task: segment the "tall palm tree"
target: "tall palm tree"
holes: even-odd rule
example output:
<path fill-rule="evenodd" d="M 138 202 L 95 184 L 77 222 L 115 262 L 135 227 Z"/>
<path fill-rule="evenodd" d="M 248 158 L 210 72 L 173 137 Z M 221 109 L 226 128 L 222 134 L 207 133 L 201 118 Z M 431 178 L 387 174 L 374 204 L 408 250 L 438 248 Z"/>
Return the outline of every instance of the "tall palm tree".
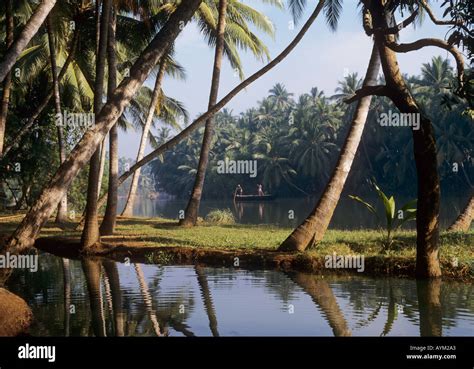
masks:
<path fill-rule="evenodd" d="M 111 129 L 109 133 L 109 170 L 108 193 L 107 205 L 102 223 L 99 230 L 101 235 L 112 235 L 115 229 L 118 201 L 118 126 L 117 122 Z M 113 5 L 110 11 L 110 20 L 108 26 L 107 55 L 108 73 L 108 85 L 107 90 L 108 98 L 110 98 L 117 85 L 117 72 L 116 39 L 117 8 Z M 101 148 L 105 153 L 105 146 Z M 98 186 L 99 194 L 101 186 Z"/>
<path fill-rule="evenodd" d="M 291 234 L 280 246 L 278 250 L 285 251 L 303 251 L 314 242 L 318 242 L 322 239 L 329 224 L 342 192 L 356 154 L 362 135 L 370 108 L 371 96 L 367 96 L 358 101 L 347 137 L 341 151 L 338 161 L 329 181 L 320 199 L 311 213 Z M 380 65 L 380 59 L 378 49 L 374 45 L 364 81 L 363 86 L 371 86 L 376 84 Z"/>
<path fill-rule="evenodd" d="M 239 16 L 243 18 L 250 14 L 254 15 L 250 19 L 257 26 L 268 33 L 273 35 L 273 26 L 269 23 L 267 19 L 246 5 L 236 0 L 219 0 L 216 33 L 214 64 L 213 69 L 208 109 L 215 105 L 217 101 L 222 63 L 224 54 L 226 50 L 232 63 L 240 66 L 240 62 L 232 60 L 239 58 L 231 54 L 229 56 L 228 46 L 226 49 L 226 26 L 229 32 L 235 32 L 237 22 L 230 22 L 227 27 L 227 18 L 228 6 L 230 19 Z M 209 160 L 209 154 L 212 142 L 214 126 L 213 117 L 211 117 L 206 120 L 198 168 L 196 174 L 195 183 L 187 206 L 185 212 L 185 218 L 180 220 L 180 225 L 187 227 L 193 226 L 197 223 L 198 214 L 204 183 L 207 168 Z M 241 45 L 251 49 L 256 56 L 260 57 L 267 52 L 265 47 L 257 37 L 250 33 L 252 37 L 251 42 L 246 42 L 246 37 L 249 33 L 246 25 L 243 21 L 239 27 L 247 32 L 240 32 L 236 37 L 236 41 L 241 43 Z M 208 23 L 203 16 L 201 24 L 205 24 L 207 32 L 209 32 Z M 276 5 L 280 5 L 278 0 L 269 1 Z"/>
<path fill-rule="evenodd" d="M 93 154 L 90 161 L 85 221 L 84 231 L 82 232 L 81 241 L 82 246 L 85 250 L 91 247 L 100 240 L 100 236 L 98 220 L 98 208 L 97 204 L 98 198 L 98 187 L 100 172 L 100 150 L 97 149 Z M 100 22 L 100 28 L 99 43 L 97 47 L 98 52 L 96 58 L 96 71 L 94 91 L 94 112 L 97 119 L 102 107 L 102 102 L 104 87 L 104 78 L 106 63 L 109 21 L 112 5 L 112 0 L 103 0 Z"/>
<path fill-rule="evenodd" d="M 115 122 L 156 63 L 170 46 L 181 30 L 183 25 L 192 17 L 202 0 L 188 0 L 185 6 L 181 4 L 171 16 L 163 28 L 154 38 L 147 49 L 143 52 L 130 71 L 130 78 L 120 84 L 96 121 L 96 126 L 87 132 L 72 151 L 65 163 L 59 168 L 49 183 L 44 189 L 21 223 L 7 242 L 6 250 L 16 252 L 30 248 L 38 234 L 59 201 L 74 179 L 90 158 L 107 132 Z M 162 145 L 133 166 L 119 178 L 119 184 L 123 183 L 135 170 L 157 157 L 168 148 L 173 146 L 183 138 L 187 137 L 209 117 L 214 114 L 246 87 L 280 63 L 299 43 L 325 6 L 325 0 L 320 0 L 315 9 L 296 36 L 284 50 L 269 63 L 237 86 L 207 112 L 201 116 L 174 138 Z"/>
<path fill-rule="evenodd" d="M 119 184 L 121 184 L 131 176 L 135 171 L 156 158 L 161 156 L 163 152 L 175 146 L 180 142 L 188 137 L 205 122 L 208 118 L 212 116 L 221 109 L 239 93 L 244 89 L 264 75 L 284 60 L 296 47 L 306 34 L 325 6 L 327 0 L 320 0 L 317 4 L 313 12 L 309 17 L 298 33 L 283 51 L 269 63 L 253 74 L 238 85 L 220 100 L 209 110 L 197 118 L 193 123 L 188 126 L 181 132 L 165 143 L 156 148 L 141 160 L 135 164 L 126 172 L 121 175 L 119 179 Z M 103 202 L 106 196 L 103 196 L 99 203 Z M 326 9 L 326 14 L 330 13 Z M 297 14 L 299 12 L 293 12 Z"/>
<path fill-rule="evenodd" d="M 166 56 L 161 58 L 158 74 L 156 78 L 152 96 L 146 119 L 145 124 L 143 128 L 136 160 L 138 162 L 143 158 L 148 139 L 148 135 L 150 131 L 153 120 L 153 118 L 157 112 L 161 104 L 159 102 L 162 92 L 161 88 L 168 62 L 168 58 Z M 133 216 L 133 209 L 140 176 L 140 169 L 134 173 L 125 206 L 121 216 Z"/>
<path fill-rule="evenodd" d="M 33 37 L 38 31 L 44 21 L 56 3 L 56 0 L 43 0 L 41 4 L 36 8 L 35 12 L 26 24 L 20 34 L 14 42 L 9 48 L 0 63 L 0 82 L 2 84 L 21 53 L 25 48 Z"/>
<path fill-rule="evenodd" d="M 53 29 L 52 17 L 50 13 L 46 20 L 46 24 L 50 54 L 50 58 L 54 95 L 54 103 L 56 116 L 62 117 L 59 80 L 58 77 L 58 71 L 56 57 L 56 50 Z M 66 160 L 66 144 L 62 125 L 58 125 L 57 130 L 59 157 L 60 165 Z M 64 223 L 67 219 L 67 194 L 61 200 L 59 204 L 56 219 L 56 223 Z"/>

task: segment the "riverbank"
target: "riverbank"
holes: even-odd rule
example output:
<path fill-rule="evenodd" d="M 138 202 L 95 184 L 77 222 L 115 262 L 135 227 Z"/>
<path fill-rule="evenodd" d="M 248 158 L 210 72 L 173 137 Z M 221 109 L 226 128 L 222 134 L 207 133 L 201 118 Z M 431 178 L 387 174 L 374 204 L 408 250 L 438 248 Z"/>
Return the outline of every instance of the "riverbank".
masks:
<path fill-rule="evenodd" d="M 193 228 L 180 228 L 174 220 L 155 218 L 119 218 L 115 236 L 102 237 L 102 243 L 93 250 L 92 254 L 111 258 L 121 261 L 128 259 L 132 262 L 138 262 L 168 264 L 188 264 L 197 263 L 212 266 L 232 266 L 242 268 L 271 268 L 302 271 L 314 273 L 357 273 L 357 269 L 335 268 L 326 268 L 325 257 L 335 254 L 339 256 L 358 255 L 364 256 L 364 270 L 362 274 L 377 276 L 393 276 L 414 277 L 416 249 L 416 236 L 414 231 L 404 231 L 398 233 L 395 241 L 389 250 L 385 250 L 383 245 L 384 237 L 383 233 L 373 230 L 329 230 L 324 239 L 318 246 L 303 253 L 282 253 L 276 251 L 277 247 L 290 233 L 292 229 L 265 225 L 216 225 L 203 223 Z M 466 233 L 441 233 L 440 257 L 444 277 L 450 279 L 474 280 L 474 229 Z M 79 243 L 80 232 L 75 229 L 77 223 L 68 223 L 61 227 L 49 222 L 44 228 L 36 244 L 38 248 L 55 254 L 72 257 L 80 257 Z M 22 218 L 0 220 L 1 233 L 11 232 Z"/>

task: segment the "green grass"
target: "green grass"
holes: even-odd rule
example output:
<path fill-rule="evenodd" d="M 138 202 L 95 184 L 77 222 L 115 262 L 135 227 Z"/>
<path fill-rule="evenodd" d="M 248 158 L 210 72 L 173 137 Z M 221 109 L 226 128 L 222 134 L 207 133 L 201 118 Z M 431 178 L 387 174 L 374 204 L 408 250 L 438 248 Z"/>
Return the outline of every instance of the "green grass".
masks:
<path fill-rule="evenodd" d="M 162 218 L 127 218 L 118 220 L 115 236 L 102 237 L 104 242 L 145 248 L 149 247 L 166 246 L 197 247 L 210 249 L 229 250 L 275 250 L 286 237 L 291 233 L 292 229 L 268 225 L 244 225 L 240 224 L 224 225 L 216 225 L 205 222 L 193 228 L 182 228 L 178 226 L 176 221 Z M 374 230 L 356 230 L 352 231 L 338 230 L 328 230 L 322 242 L 315 247 L 306 251 L 303 256 L 311 258 L 336 253 L 340 255 L 355 254 L 362 254 L 366 257 L 375 256 L 385 258 L 396 257 L 406 259 L 414 259 L 416 255 L 416 235 L 414 231 L 402 231 L 397 233 L 395 240 L 389 251 L 383 248 L 384 233 Z M 440 257 L 442 262 L 450 263 L 456 259 L 461 265 L 468 264 L 470 269 L 474 270 L 474 229 L 466 233 L 441 233 Z M 41 236 L 80 237 L 80 232 L 75 230 L 75 224 L 71 223 L 61 228 L 49 222 L 43 229 Z M 0 221 L 0 233 L 7 234 L 16 227 L 21 218 L 16 218 L 12 220 Z"/>

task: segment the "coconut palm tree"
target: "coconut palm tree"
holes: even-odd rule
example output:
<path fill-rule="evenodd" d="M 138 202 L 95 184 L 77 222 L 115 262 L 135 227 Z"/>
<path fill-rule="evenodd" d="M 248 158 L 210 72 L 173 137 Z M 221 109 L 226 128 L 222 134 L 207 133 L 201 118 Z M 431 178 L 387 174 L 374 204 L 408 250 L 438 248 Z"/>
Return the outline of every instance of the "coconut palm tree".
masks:
<path fill-rule="evenodd" d="M 232 64 L 241 70 L 239 58 L 235 53 L 229 53 L 229 51 L 235 48 L 227 46 L 227 44 L 237 43 L 243 48 L 250 49 L 259 58 L 268 53 L 267 49 L 263 44 L 248 28 L 245 22 L 246 19 L 251 20 L 253 24 L 270 35 L 273 35 L 273 27 L 268 19 L 248 6 L 236 0 L 219 0 L 218 7 L 217 27 L 215 27 L 215 52 L 210 94 L 208 108 L 209 110 L 217 101 L 221 70 L 224 53 L 228 55 Z M 212 116 L 206 120 L 200 156 L 195 182 L 190 199 L 186 208 L 184 219 L 180 219 L 180 225 L 187 227 L 194 226 L 197 221 L 198 214 L 209 157 L 213 135 L 214 125 Z M 203 31 L 208 35 L 212 35 L 213 28 L 209 28 L 210 23 L 207 17 L 202 16 L 200 19 L 200 24 Z M 239 21 L 230 22 L 227 26 L 227 19 L 228 15 L 231 20 L 240 17 Z M 282 6 L 278 0 L 268 1 L 275 5 Z M 226 32 L 228 32 L 232 42 L 226 42 Z M 200 8 L 201 12 L 205 3 Z M 250 42 L 246 40 L 250 37 Z"/>
<path fill-rule="evenodd" d="M 315 242 L 319 242 L 323 237 L 326 231 L 338 202 L 357 151 L 362 135 L 367 117 L 370 108 L 371 96 L 361 98 L 357 104 L 347 137 L 340 154 L 338 161 L 329 181 L 318 203 L 310 214 L 292 233 L 280 246 L 278 250 L 287 251 L 304 250 L 310 245 Z M 377 49 L 374 45 L 363 85 L 370 86 L 376 84 L 380 63 L 379 54 Z"/>
<path fill-rule="evenodd" d="M 50 13 L 46 20 L 46 24 L 50 54 L 51 70 L 53 83 L 55 112 L 57 117 L 62 117 L 60 93 L 57 62 L 56 49 L 53 28 L 52 16 Z M 60 165 L 66 160 L 66 144 L 62 125 L 58 125 L 57 128 L 59 159 Z M 59 204 L 56 219 L 56 223 L 64 223 L 67 218 L 67 195 L 61 199 Z"/>
<path fill-rule="evenodd" d="M 162 89 L 162 84 L 166 73 L 184 80 L 185 76 L 183 69 L 172 58 L 172 48 L 166 55 L 161 59 L 158 68 L 158 72 L 147 112 L 145 123 L 143 127 L 141 138 L 136 161 L 140 161 L 143 157 L 148 140 L 154 117 L 162 115 L 162 108 L 167 106 L 164 103 L 165 101 Z M 140 172 L 139 170 L 134 173 L 125 206 L 121 216 L 133 216 L 133 209 L 140 176 Z M 188 121 L 187 113 L 183 110 L 181 110 L 185 123 Z M 177 114 L 179 111 L 175 111 Z"/>
<path fill-rule="evenodd" d="M 189 21 L 202 0 L 188 0 L 185 4 L 181 4 L 168 20 L 161 30 L 136 61 L 130 71 L 130 76 L 119 85 L 96 119 L 96 125 L 87 131 L 58 170 L 49 183 L 43 190 L 36 202 L 8 242 L 7 249 L 18 251 L 31 246 L 39 231 L 49 217 L 51 213 L 67 190 L 70 184 L 94 153 L 110 128 L 114 125 L 133 96 L 142 84 L 152 69 L 181 31 L 183 23 Z M 95 237 L 88 237 L 90 241 Z"/>
<path fill-rule="evenodd" d="M 100 236 L 98 220 L 98 209 L 97 204 L 99 193 L 98 185 L 100 176 L 100 151 L 98 148 L 93 154 L 90 161 L 85 220 L 85 225 L 82 233 L 81 240 L 82 247 L 85 249 L 89 248 L 100 240 Z M 96 59 L 96 71 L 94 91 L 94 112 L 96 116 L 96 120 L 101 110 L 104 87 L 104 79 L 106 63 L 109 23 L 112 6 L 112 0 L 104 0 L 102 4 L 102 8 L 100 20 L 99 42 L 97 46 L 98 53 Z"/>
<path fill-rule="evenodd" d="M 138 169 L 156 158 L 161 156 L 163 152 L 175 146 L 180 142 L 188 137 L 197 129 L 206 122 L 207 118 L 212 116 L 221 109 L 240 92 L 252 83 L 257 80 L 284 60 L 299 43 L 322 11 L 326 4 L 325 0 L 320 0 L 317 4 L 314 10 L 293 40 L 290 43 L 281 53 L 270 62 L 238 85 L 218 102 L 209 110 L 197 118 L 193 123 L 188 126 L 181 132 L 165 143 L 154 149 L 153 151 L 131 167 L 128 171 L 122 174 L 119 179 L 119 185 L 121 184 Z M 99 202 L 100 205 L 105 201 L 106 197 L 104 195 Z"/>

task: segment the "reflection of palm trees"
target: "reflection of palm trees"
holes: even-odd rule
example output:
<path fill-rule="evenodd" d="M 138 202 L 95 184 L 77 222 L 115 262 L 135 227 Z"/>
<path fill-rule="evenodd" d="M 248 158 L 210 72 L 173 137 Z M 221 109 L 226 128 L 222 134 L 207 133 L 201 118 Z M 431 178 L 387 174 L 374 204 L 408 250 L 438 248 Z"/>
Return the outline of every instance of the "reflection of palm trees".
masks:
<path fill-rule="evenodd" d="M 149 316 L 149 318 L 152 323 L 154 331 L 157 336 L 162 336 L 159 324 L 154 309 L 153 311 L 152 299 L 142 270 L 140 264 L 134 264 L 134 266 L 139 284 L 144 303 Z"/>
<path fill-rule="evenodd" d="M 286 274 L 311 297 L 314 302 L 322 311 L 334 333 L 334 336 L 351 336 L 351 332 L 347 322 L 339 306 L 331 288 L 327 282 L 323 280 L 318 276 L 301 273 Z"/>
<path fill-rule="evenodd" d="M 417 286 L 418 306 L 420 317 L 420 336 L 442 336 L 442 315 L 440 294 L 441 288 L 441 279 L 434 279 L 432 280 L 417 280 L 416 282 Z"/>
<path fill-rule="evenodd" d="M 70 335 L 70 317 L 71 295 L 70 272 L 70 264 L 69 259 L 63 258 L 62 259 L 63 278 L 64 294 L 64 333 L 66 337 Z"/>
<path fill-rule="evenodd" d="M 394 321 L 397 319 L 397 305 L 396 307 L 394 292 L 392 287 L 390 284 L 389 302 L 387 312 L 387 320 L 384 326 L 383 332 L 382 332 L 381 336 L 386 336 L 391 330 L 393 326 Z"/>
<path fill-rule="evenodd" d="M 208 316 L 209 322 L 209 326 L 214 337 L 218 337 L 219 335 L 218 329 L 217 325 L 218 325 L 214 306 L 211 294 L 206 275 L 203 268 L 199 265 L 195 265 L 195 270 L 201 293 L 206 312 Z"/>
<path fill-rule="evenodd" d="M 82 266 L 86 280 L 89 295 L 90 305 L 92 316 L 92 325 L 95 336 L 102 337 L 106 336 L 105 320 L 102 301 L 100 283 L 101 265 L 98 261 L 89 259 L 82 259 Z"/>
<path fill-rule="evenodd" d="M 108 260 L 104 260 L 103 263 L 104 269 L 109 282 L 112 299 L 112 307 L 114 319 L 115 335 L 120 337 L 124 337 L 124 315 L 122 305 L 122 295 L 120 287 L 120 280 L 118 271 L 116 263 L 112 261 Z"/>

